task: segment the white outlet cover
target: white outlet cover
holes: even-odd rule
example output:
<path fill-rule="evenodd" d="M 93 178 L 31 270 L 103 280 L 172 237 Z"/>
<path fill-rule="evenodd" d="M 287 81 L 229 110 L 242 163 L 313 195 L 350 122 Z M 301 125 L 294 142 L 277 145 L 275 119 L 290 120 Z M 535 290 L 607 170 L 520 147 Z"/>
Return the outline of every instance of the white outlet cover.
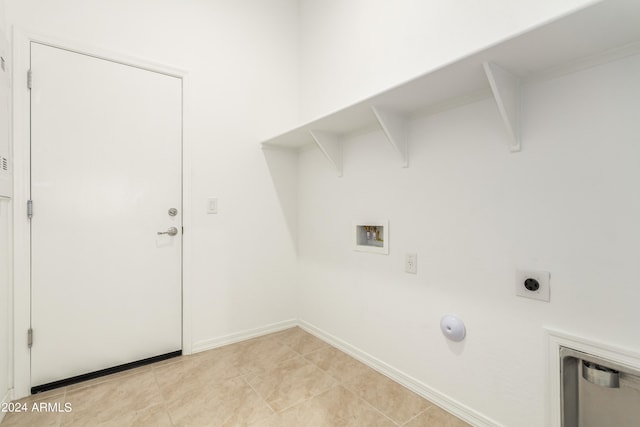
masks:
<path fill-rule="evenodd" d="M 516 295 L 518 296 L 549 302 L 550 300 L 550 272 L 533 270 L 517 270 L 516 273 L 515 287 Z M 533 291 L 529 290 L 525 287 L 525 281 L 528 279 L 535 279 L 539 284 L 539 288 Z"/>
<path fill-rule="evenodd" d="M 415 253 L 409 253 L 405 254 L 405 272 L 408 273 L 413 274 L 417 274 L 417 254 Z"/>

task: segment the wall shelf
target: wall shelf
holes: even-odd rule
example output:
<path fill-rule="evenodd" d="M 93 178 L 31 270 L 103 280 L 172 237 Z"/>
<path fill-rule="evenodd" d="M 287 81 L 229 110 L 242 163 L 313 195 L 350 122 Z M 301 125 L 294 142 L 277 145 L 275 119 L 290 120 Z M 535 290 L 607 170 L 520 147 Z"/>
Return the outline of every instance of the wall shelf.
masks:
<path fill-rule="evenodd" d="M 401 157 L 403 167 L 408 167 L 409 160 L 407 131 L 407 119 L 406 115 L 378 106 L 373 105 L 371 108 L 380 126 L 383 130 L 390 144 L 394 147 Z"/>
<path fill-rule="evenodd" d="M 520 105 L 520 79 L 497 65 L 489 62 L 483 62 L 485 72 L 495 100 L 510 138 L 510 151 L 515 152 L 520 151 L 520 136 L 519 127 Z"/>
<path fill-rule="evenodd" d="M 407 123 L 412 115 L 439 111 L 493 95 L 509 136 L 509 149 L 513 152 L 520 151 L 520 88 L 529 82 L 551 78 L 583 69 L 626 56 L 640 53 L 640 1 L 622 0 L 609 0 L 588 7 L 504 41 L 459 60 L 432 70 L 418 77 L 356 103 L 265 140 L 261 143 L 263 148 L 275 148 L 296 150 L 310 144 L 317 144 L 341 177 L 342 173 L 342 157 L 341 140 L 345 135 L 381 128 L 399 155 L 403 168 L 409 165 L 409 150 L 407 136 Z"/>
<path fill-rule="evenodd" d="M 308 132 L 326 157 L 336 170 L 338 176 L 342 176 L 342 147 L 339 136 L 334 133 L 323 131 L 311 130 Z"/>

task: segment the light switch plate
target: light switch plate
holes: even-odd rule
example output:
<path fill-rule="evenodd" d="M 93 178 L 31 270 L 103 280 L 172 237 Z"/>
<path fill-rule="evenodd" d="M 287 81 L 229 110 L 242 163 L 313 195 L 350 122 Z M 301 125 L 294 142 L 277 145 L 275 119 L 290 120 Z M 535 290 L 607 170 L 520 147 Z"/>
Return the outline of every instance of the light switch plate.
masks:
<path fill-rule="evenodd" d="M 218 212 L 218 199 L 216 198 L 208 198 L 207 201 L 207 214 L 217 214 Z"/>
<path fill-rule="evenodd" d="M 405 254 L 405 272 L 408 273 L 413 274 L 417 274 L 417 254 L 415 253 L 409 253 Z"/>

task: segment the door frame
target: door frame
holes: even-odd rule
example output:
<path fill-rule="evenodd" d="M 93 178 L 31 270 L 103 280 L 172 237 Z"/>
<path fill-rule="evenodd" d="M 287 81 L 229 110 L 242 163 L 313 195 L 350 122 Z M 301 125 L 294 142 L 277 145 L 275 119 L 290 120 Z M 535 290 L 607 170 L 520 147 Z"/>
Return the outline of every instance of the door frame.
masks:
<path fill-rule="evenodd" d="M 14 289 L 14 340 L 13 357 L 14 399 L 29 396 L 31 387 L 30 350 L 27 345 L 27 332 L 31 323 L 31 245 L 30 224 L 26 214 L 26 204 L 30 194 L 31 175 L 30 158 L 30 93 L 27 87 L 27 72 L 30 67 L 30 44 L 34 42 L 163 74 L 181 79 L 182 83 L 182 219 L 185 232 L 182 237 L 182 354 L 192 354 L 192 309 L 191 298 L 192 272 L 191 268 L 192 248 L 191 229 L 192 231 L 191 192 L 192 159 L 189 133 L 187 129 L 189 81 L 186 70 L 71 41 L 34 33 L 13 27 L 13 83 L 12 87 L 14 187 L 13 211 L 14 253 L 13 285 Z"/>

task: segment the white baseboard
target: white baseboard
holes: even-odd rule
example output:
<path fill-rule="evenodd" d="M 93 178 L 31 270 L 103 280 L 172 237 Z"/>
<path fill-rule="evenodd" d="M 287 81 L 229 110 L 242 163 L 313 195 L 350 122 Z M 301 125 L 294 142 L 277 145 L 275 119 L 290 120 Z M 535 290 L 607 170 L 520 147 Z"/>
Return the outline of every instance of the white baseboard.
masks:
<path fill-rule="evenodd" d="M 288 320 L 271 324 L 261 327 L 243 331 L 216 338 L 198 341 L 193 344 L 192 349 L 192 353 L 196 353 L 209 350 L 253 338 L 284 330 L 298 325 L 298 321 L 295 319 Z"/>
<path fill-rule="evenodd" d="M 299 320 L 298 325 L 303 329 L 320 339 L 343 351 L 358 360 L 428 400 L 457 417 L 476 427 L 501 427 L 502 425 L 492 420 L 487 417 L 444 394 L 439 392 L 418 380 L 393 367 L 369 354 L 322 330 L 303 320 Z"/>
<path fill-rule="evenodd" d="M 0 406 L 4 406 L 4 404 L 11 402 L 13 399 L 13 389 L 8 389 L 5 395 L 0 402 Z M 0 411 L 0 424 L 5 416 L 5 412 Z"/>
<path fill-rule="evenodd" d="M 320 339 L 339 349 L 375 370 L 386 376 L 466 422 L 477 427 L 503 427 L 502 425 L 444 394 L 367 353 L 348 343 L 303 320 L 290 319 L 286 321 L 279 322 L 253 329 L 243 331 L 216 338 L 195 342 L 192 348 L 193 353 L 205 351 L 257 337 L 284 330 L 293 327 L 298 326 Z"/>

